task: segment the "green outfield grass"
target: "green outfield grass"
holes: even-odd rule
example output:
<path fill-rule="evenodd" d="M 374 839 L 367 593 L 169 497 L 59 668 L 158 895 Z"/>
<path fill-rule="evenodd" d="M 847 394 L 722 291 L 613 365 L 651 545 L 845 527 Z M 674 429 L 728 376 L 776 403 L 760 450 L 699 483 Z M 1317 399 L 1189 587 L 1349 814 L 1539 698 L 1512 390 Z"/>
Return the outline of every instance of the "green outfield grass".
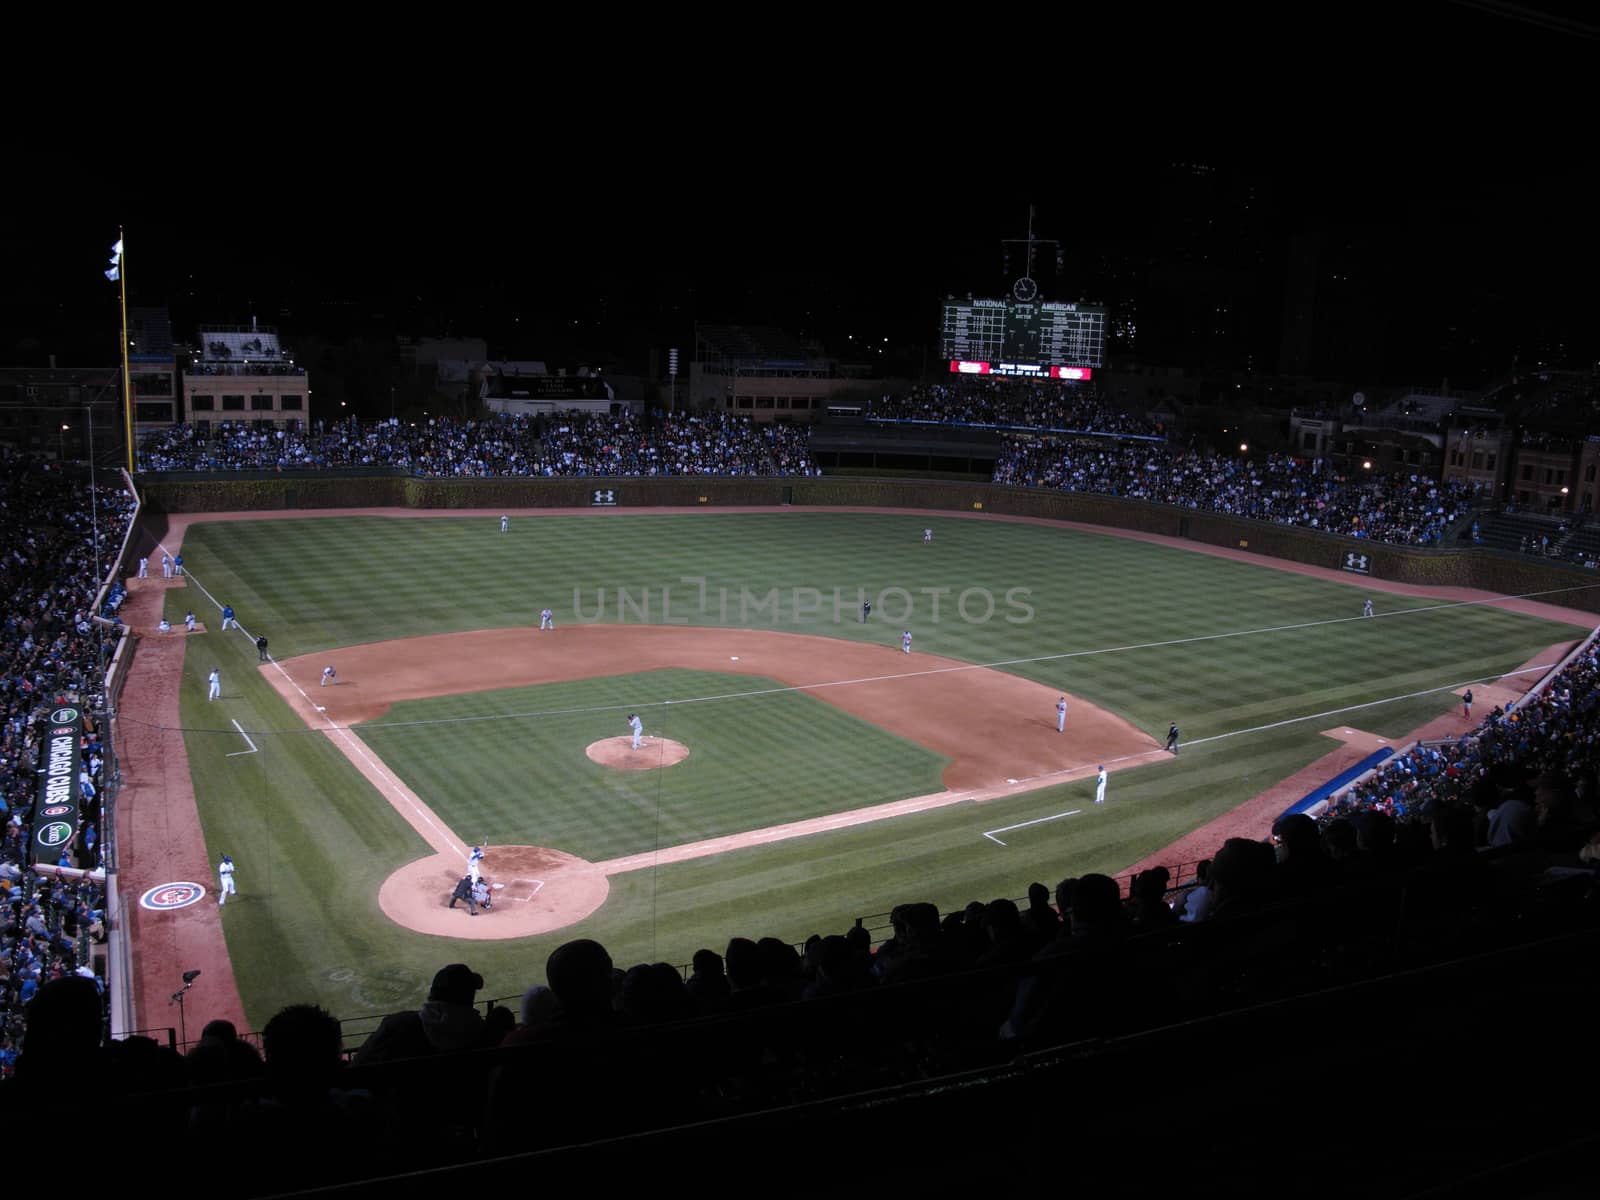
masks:
<path fill-rule="evenodd" d="M 580 927 L 521 943 L 459 943 L 402 932 L 377 913 L 376 886 L 397 866 L 426 852 L 414 833 L 320 735 L 307 734 L 258 675 L 249 639 L 212 634 L 189 643 L 183 713 L 209 852 L 239 861 L 241 900 L 225 909 L 225 927 L 250 1019 L 259 1027 L 280 1005 L 309 998 L 347 1016 L 416 1000 L 441 962 L 468 960 L 502 996 L 541 980 L 545 953 L 571 936 L 599 937 L 621 963 L 683 960 L 736 934 L 804 938 L 912 898 L 958 905 L 1092 870 L 1118 871 L 1334 748 L 1316 732 L 1340 723 L 1395 736 L 1454 706 L 1449 687 L 1491 677 L 1584 630 L 1496 610 L 1374 594 L 1380 618 L 1362 619 L 1359 580 L 1348 586 L 1110 536 L 1016 522 L 801 511 L 514 518 L 505 536 L 494 519 L 365 517 L 208 523 L 189 529 L 183 554 L 196 583 L 235 608 L 250 634 L 267 633 L 277 657 L 423 634 L 536 622 L 547 604 L 562 624 L 584 619 L 742 625 L 893 644 L 908 626 L 919 650 L 994 665 L 1089 698 L 1160 737 L 1171 719 L 1195 745 L 1178 759 L 1115 775 L 1106 807 L 1032 825 L 994 844 L 982 832 L 1082 808 L 1093 783 L 1077 783 L 614 877 L 610 900 Z M 806 696 L 792 693 L 671 710 L 695 753 L 677 768 L 632 780 L 593 766 L 580 753 L 590 739 L 625 732 L 612 713 L 596 735 L 580 713 L 516 722 L 456 718 L 676 699 L 729 691 L 726 677 L 656 673 L 400 705 L 363 736 L 464 839 L 525 840 L 597 859 L 936 790 L 941 760 Z M 169 593 L 167 614 L 177 620 L 189 602 L 214 630 L 221 621 L 197 589 Z M 810 745 L 768 744 L 761 732 L 786 725 L 813 731 Z M 223 668 L 225 701 L 207 705 L 203 679 L 213 664 Z M 246 746 L 229 719 L 249 730 L 261 753 L 228 758 Z M 872 621 L 860 623 L 857 591 L 874 598 Z"/>

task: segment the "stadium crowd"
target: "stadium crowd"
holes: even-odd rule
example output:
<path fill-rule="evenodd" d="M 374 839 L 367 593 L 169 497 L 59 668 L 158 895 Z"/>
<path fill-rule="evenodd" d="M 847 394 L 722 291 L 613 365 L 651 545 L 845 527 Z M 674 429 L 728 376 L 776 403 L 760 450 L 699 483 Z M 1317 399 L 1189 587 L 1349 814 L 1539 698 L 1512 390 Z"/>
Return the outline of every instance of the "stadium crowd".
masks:
<path fill-rule="evenodd" d="M 81 746 L 79 828 L 55 861 L 29 868 L 28 853 L 38 776 L 39 728 L 54 705 L 66 699 L 90 707 L 120 632 L 114 615 L 117 602 L 109 594 L 102 610 L 110 619 L 94 620 L 101 570 L 110 567 L 131 519 L 132 499 L 114 488 L 96 488 L 97 514 L 91 514 L 88 485 L 0 446 L 0 593 L 5 599 L 0 633 L 0 817 L 5 823 L 0 842 L 0 1069 L 10 1072 L 24 1028 L 23 1008 L 49 981 L 79 975 L 101 994 L 105 986 L 93 969 L 93 946 L 104 940 L 104 884 L 90 877 L 55 872 L 56 866 L 90 870 L 102 866 L 100 795 L 107 756 L 96 729 L 88 725 Z"/>
<path fill-rule="evenodd" d="M 1276 453 L 1259 460 L 1181 450 L 1145 443 L 1079 443 L 1029 437 L 1010 438 L 993 474 L 995 483 L 1102 494 L 1209 511 L 1385 542 L 1423 546 L 1440 543 L 1449 527 L 1463 516 L 1476 491 L 1461 481 L 1438 482 L 1419 475 L 1338 476 L 1310 461 Z"/>
<path fill-rule="evenodd" d="M 1391 759 L 1363 783 L 1346 791 L 1323 815 L 1321 824 L 1398 829 L 1402 838 L 1455 827 L 1476 846 L 1578 853 L 1584 860 L 1600 863 L 1600 841 L 1593 836 L 1600 827 L 1600 652 L 1592 643 L 1540 692 L 1506 708 L 1495 707 L 1476 730 L 1448 744 L 1421 744 Z"/>
<path fill-rule="evenodd" d="M 928 421 L 950 424 L 986 425 L 1157 436 L 1164 432 L 1160 422 L 1121 410 L 1091 385 L 1069 385 L 997 378 L 961 378 L 948 382 L 916 387 L 904 396 L 886 395 L 870 404 L 867 415 L 884 419 Z"/>
<path fill-rule="evenodd" d="M 609 475 L 819 475 L 808 456 L 806 431 L 786 425 L 758 423 L 744 417 L 714 412 L 659 414 L 652 420 L 625 413 L 612 415 L 572 412 L 538 417 L 512 415 L 473 420 L 437 417 L 421 422 L 343 420 L 321 430 L 256 428 L 245 422 L 174 426 L 147 436 L 138 451 L 143 468 L 154 471 L 194 471 L 357 468 L 367 466 L 398 468 L 427 477 L 515 477 Z"/>

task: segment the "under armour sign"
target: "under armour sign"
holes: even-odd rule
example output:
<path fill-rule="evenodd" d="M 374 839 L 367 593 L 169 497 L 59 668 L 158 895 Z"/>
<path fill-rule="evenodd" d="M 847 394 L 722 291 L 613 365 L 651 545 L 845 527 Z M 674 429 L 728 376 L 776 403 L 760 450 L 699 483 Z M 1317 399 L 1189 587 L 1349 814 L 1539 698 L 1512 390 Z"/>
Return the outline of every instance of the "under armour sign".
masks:
<path fill-rule="evenodd" d="M 1348 552 L 1344 555 L 1343 570 L 1364 574 L 1370 574 L 1369 555 L 1357 552 Z"/>
<path fill-rule="evenodd" d="M 616 492 L 612 489 L 596 489 L 592 491 L 591 506 L 615 506 L 617 502 Z"/>

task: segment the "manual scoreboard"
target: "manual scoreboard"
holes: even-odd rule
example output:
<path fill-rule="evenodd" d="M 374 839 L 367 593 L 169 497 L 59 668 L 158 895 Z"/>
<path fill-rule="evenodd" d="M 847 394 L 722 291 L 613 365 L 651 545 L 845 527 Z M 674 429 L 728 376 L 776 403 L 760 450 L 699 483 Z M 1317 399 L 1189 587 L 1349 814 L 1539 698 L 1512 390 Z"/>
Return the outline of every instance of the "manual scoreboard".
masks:
<path fill-rule="evenodd" d="M 953 373 L 1016 375 L 1085 380 L 1103 363 L 1106 321 L 1106 309 L 1071 303 L 1018 301 L 1011 299 L 948 301 L 943 306 L 941 350 Z"/>

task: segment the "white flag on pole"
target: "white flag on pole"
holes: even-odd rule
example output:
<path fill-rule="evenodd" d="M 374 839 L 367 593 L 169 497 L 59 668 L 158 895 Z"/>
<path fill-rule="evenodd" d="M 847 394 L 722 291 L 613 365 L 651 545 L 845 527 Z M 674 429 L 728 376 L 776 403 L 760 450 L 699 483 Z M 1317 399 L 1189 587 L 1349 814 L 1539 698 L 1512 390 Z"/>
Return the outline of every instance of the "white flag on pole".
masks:
<path fill-rule="evenodd" d="M 104 272 L 108 280 L 115 282 L 120 279 L 120 270 L 123 252 L 123 241 L 119 238 L 112 247 L 111 267 Z"/>

